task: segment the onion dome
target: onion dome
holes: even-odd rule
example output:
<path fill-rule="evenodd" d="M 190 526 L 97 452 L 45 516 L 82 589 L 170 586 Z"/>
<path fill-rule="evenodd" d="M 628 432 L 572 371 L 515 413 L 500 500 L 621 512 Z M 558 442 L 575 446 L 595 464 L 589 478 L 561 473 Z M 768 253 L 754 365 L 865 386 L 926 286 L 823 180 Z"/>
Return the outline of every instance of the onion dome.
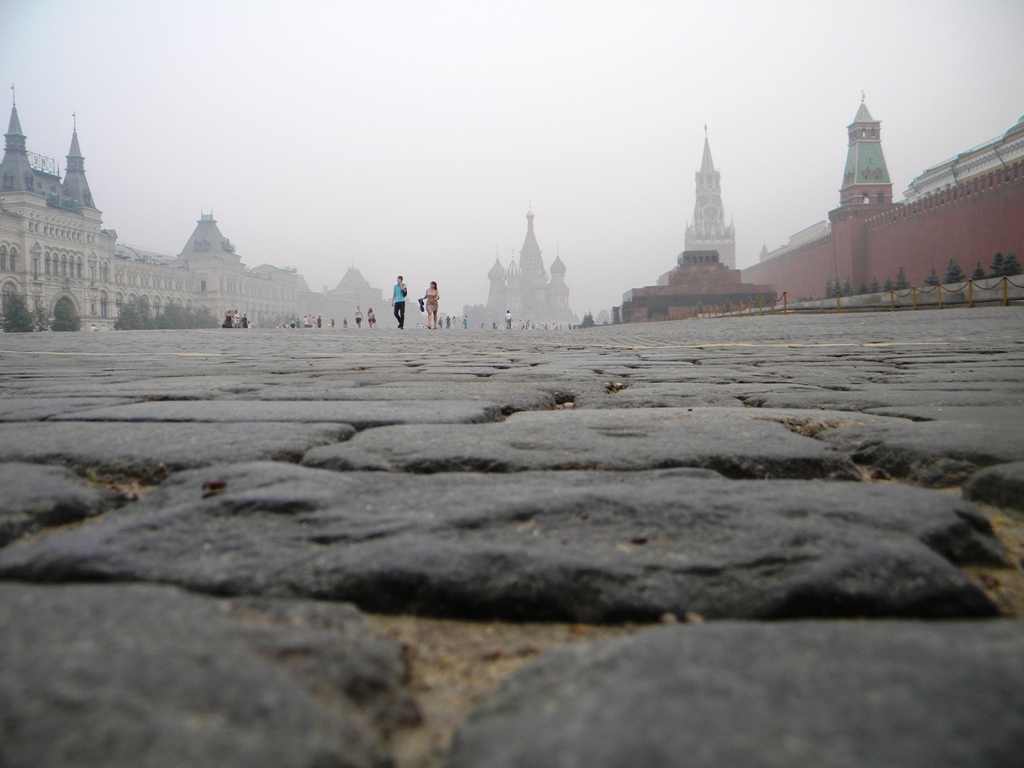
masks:
<path fill-rule="evenodd" d="M 506 276 L 509 278 L 518 278 L 522 276 L 522 271 L 518 265 L 513 261 L 512 261 L 506 271 Z"/>
<path fill-rule="evenodd" d="M 487 274 L 488 278 L 492 281 L 499 281 L 505 278 L 505 270 L 502 266 L 498 258 L 497 257 L 494 264 Z"/>

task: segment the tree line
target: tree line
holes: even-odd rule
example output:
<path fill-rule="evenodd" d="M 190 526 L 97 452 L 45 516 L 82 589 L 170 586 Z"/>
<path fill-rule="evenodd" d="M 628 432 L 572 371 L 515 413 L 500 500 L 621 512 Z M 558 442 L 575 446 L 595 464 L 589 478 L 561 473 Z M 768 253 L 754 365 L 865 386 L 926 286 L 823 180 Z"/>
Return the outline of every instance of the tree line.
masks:
<path fill-rule="evenodd" d="M 839 280 L 825 282 L 825 298 L 833 297 L 837 293 L 846 296 L 904 290 L 911 288 L 902 266 L 897 271 L 895 280 L 887 276 L 881 285 L 876 278 L 872 278 L 870 285 L 863 283 L 855 290 L 848 277 L 841 284 Z M 995 254 L 987 272 L 979 261 L 970 276 L 971 281 L 988 278 L 1016 276 L 1022 273 L 1021 264 L 1014 254 L 1010 253 L 1005 256 L 1001 252 Z M 950 258 L 945 275 L 940 279 L 934 267 L 924 281 L 926 286 L 964 282 L 969 278 L 956 259 Z"/>
<path fill-rule="evenodd" d="M 6 333 L 44 331 L 52 330 L 58 332 L 81 330 L 82 320 L 70 300 L 58 301 L 51 316 L 42 306 L 30 309 L 26 295 L 14 292 L 5 292 L 0 310 L 0 326 Z M 175 304 L 168 304 L 158 313 L 153 311 L 147 298 L 143 298 L 123 305 L 119 316 L 114 325 L 115 330 L 183 329 L 216 327 L 217 323 L 209 309 L 204 307 L 185 307 Z"/>

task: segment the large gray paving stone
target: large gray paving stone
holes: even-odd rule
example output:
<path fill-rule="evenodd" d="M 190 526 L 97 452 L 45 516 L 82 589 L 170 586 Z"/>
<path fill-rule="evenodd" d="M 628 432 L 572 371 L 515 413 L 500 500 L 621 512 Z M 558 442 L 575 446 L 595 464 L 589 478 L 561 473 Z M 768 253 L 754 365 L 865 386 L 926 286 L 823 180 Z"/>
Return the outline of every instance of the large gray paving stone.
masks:
<path fill-rule="evenodd" d="M 262 423 L 255 427 L 242 423 L 54 422 L 0 423 L 0 462 L 18 461 L 45 464 L 62 464 L 82 475 L 92 468 L 103 472 L 159 476 L 174 470 L 239 461 L 269 460 L 298 462 L 310 448 L 351 438 L 356 430 L 348 424 L 310 424 Z"/>
<path fill-rule="evenodd" d="M 904 419 L 852 425 L 821 432 L 818 436 L 832 446 L 851 455 L 856 462 L 880 468 L 894 477 L 903 478 L 924 486 L 943 487 L 959 485 L 981 468 L 995 464 L 1024 460 L 1024 433 L 1021 429 L 1024 408 L 994 405 L 989 407 L 969 407 L 911 406 L 877 409 L 871 413 Z"/>
<path fill-rule="evenodd" d="M 964 766 L 1019 768 L 1024 747 L 1024 621 L 917 623 L 884 621 L 861 624 L 806 622 L 775 624 L 722 623 L 654 629 L 626 640 L 568 647 L 546 653 L 505 682 L 476 709 L 458 731 L 443 768 L 539 768 L 643 766 L 647 768 L 808 768 L 960 768 Z"/>
<path fill-rule="evenodd" d="M 332 383 L 325 383 L 317 387 L 294 385 L 265 386 L 257 395 L 244 395 L 245 399 L 274 400 L 333 400 L 356 401 L 412 401 L 419 403 L 434 401 L 456 401 L 464 404 L 471 401 L 498 405 L 504 415 L 523 410 L 548 410 L 554 408 L 559 399 L 555 396 L 562 387 L 551 387 L 549 392 L 539 388 L 529 388 L 516 383 L 501 381 L 467 381 L 445 377 L 442 381 L 414 381 L 365 383 L 359 386 L 334 389 Z"/>
<path fill-rule="evenodd" d="M 213 594 L 299 596 L 353 601 L 367 610 L 478 618 L 603 621 L 645 620 L 693 611 L 712 617 L 777 618 L 804 616 L 961 616 L 994 614 L 993 604 L 957 569 L 956 564 L 1003 564 L 1002 550 L 987 521 L 963 500 L 935 492 L 886 484 L 728 481 L 706 471 L 518 473 L 514 475 L 452 474 L 410 477 L 378 473 L 338 473 L 273 463 L 254 463 L 177 473 L 135 505 L 89 526 L 15 543 L 0 552 L 0 578 L 48 581 L 108 580 L 165 582 Z M 214 481 L 224 493 L 208 495 Z"/>
<path fill-rule="evenodd" d="M 90 485 L 63 467 L 43 466 L 18 462 L 0 463 L 0 548 L 23 535 L 37 532 L 47 527 L 63 525 L 79 521 L 118 507 L 126 501 L 123 495 L 108 489 Z"/>
<path fill-rule="evenodd" d="M 400 685 L 405 670 L 398 645 L 371 635 L 357 610 L 345 605 L 263 600 L 214 600 L 166 587 L 140 585 L 36 586 L 0 583 L 0 763 L 7 768 L 119 768 L 195 766 L 320 768 L 393 765 L 383 747 L 384 735 L 401 722 L 415 722 L 419 714 Z"/>
<path fill-rule="evenodd" d="M 1024 460 L 993 466 L 977 472 L 963 487 L 963 496 L 969 500 L 982 502 L 1024 513 Z"/>
<path fill-rule="evenodd" d="M 802 415 L 737 408 L 661 408 L 657 409 L 588 410 L 518 413 L 499 424 L 460 426 L 395 426 L 364 432 L 349 442 L 312 449 L 302 460 L 308 466 L 344 470 L 410 471 L 423 473 L 468 470 L 494 472 L 579 469 L 634 470 L 679 467 L 709 468 L 733 478 L 803 478 L 860 479 L 860 473 L 848 456 L 817 441 L 797 434 L 779 422 L 799 419 Z M 817 414 L 807 417 L 843 423 L 852 420 L 848 414 Z M 865 415 L 866 421 L 881 419 Z"/>
<path fill-rule="evenodd" d="M 997 405 L 1024 407 L 1024 394 L 1017 390 L 992 386 L 984 390 L 973 389 L 953 390 L 942 388 L 924 389 L 920 388 L 904 389 L 889 385 L 840 390 L 797 390 L 790 388 L 772 391 L 762 391 L 746 395 L 742 399 L 748 407 L 785 408 L 815 408 L 844 411 L 889 412 L 890 407 L 896 415 L 906 409 L 922 405 L 941 407 L 988 406 Z"/>
<path fill-rule="evenodd" d="M 601 409 L 628 408 L 703 407 L 711 406 L 740 408 L 745 407 L 739 397 L 723 386 L 709 386 L 707 382 L 694 383 L 650 382 L 624 378 L 608 377 L 603 384 L 581 388 L 581 393 L 574 398 L 574 407 Z"/>
<path fill-rule="evenodd" d="M 409 401 L 259 401 L 211 400 L 207 401 L 169 401 L 138 403 L 122 406 L 79 411 L 56 417 L 52 421 L 159 422 L 200 422 L 215 423 L 242 422 L 338 423 L 349 424 L 359 429 L 397 424 L 472 423 L 495 421 L 502 418 L 501 407 L 489 403 L 439 400 Z"/>
<path fill-rule="evenodd" d="M 66 413 L 100 407 L 122 405 L 132 402 L 130 398 L 94 397 L 66 397 L 8 396 L 0 401 L 0 422 L 11 421 L 41 421 Z"/>

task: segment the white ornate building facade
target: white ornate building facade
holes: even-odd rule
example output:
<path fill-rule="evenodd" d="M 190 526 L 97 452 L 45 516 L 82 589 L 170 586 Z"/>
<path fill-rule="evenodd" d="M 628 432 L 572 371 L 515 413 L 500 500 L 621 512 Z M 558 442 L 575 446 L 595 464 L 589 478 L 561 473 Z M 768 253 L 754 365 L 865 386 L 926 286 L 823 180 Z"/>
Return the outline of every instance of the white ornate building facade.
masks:
<path fill-rule="evenodd" d="M 229 240 L 222 235 L 212 214 L 203 214 L 181 252 L 175 256 L 153 253 L 117 243 L 117 232 L 104 226 L 87 181 L 77 131 L 73 132 L 63 180 L 56 160 L 29 152 L 16 108 L 13 104 L 0 171 L 0 296 L 5 306 L 12 292 L 25 295 L 31 309 L 42 308 L 50 317 L 59 303 L 69 302 L 86 327 L 112 328 L 123 305 L 144 300 L 158 313 L 171 303 L 184 307 L 208 307 L 216 320 L 230 309 L 242 313 L 259 326 L 309 314 L 332 318 L 352 317 L 357 303 L 365 310 L 375 302 L 383 302 L 381 289 L 375 289 L 352 267 L 335 289 L 313 294 L 298 271 L 266 264 L 248 269 Z"/>

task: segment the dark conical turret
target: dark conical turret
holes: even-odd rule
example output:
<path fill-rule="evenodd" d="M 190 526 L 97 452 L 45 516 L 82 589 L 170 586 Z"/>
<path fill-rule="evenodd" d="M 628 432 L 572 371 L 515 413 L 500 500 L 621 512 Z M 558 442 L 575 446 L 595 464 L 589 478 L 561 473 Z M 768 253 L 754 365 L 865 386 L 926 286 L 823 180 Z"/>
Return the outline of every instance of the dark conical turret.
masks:
<path fill-rule="evenodd" d="M 95 208 L 89 186 L 85 176 L 84 163 L 84 158 L 81 154 L 77 132 L 77 128 L 74 128 L 69 153 L 66 157 L 67 162 L 65 179 L 63 185 L 64 195 L 71 200 L 75 207 Z"/>
<path fill-rule="evenodd" d="M 3 160 L 0 164 L 0 192 L 34 191 L 34 175 L 28 159 L 26 144 L 26 138 L 22 131 L 16 105 L 12 105 L 11 115 L 8 130 L 5 136 L 5 152 Z"/>

